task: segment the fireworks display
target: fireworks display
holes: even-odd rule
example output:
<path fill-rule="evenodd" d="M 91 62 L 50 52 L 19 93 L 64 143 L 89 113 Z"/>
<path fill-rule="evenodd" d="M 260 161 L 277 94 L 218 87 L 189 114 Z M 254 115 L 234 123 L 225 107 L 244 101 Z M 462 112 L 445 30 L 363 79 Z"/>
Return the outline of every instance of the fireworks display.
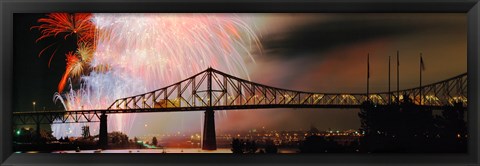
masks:
<path fill-rule="evenodd" d="M 252 49 L 260 47 L 256 32 L 247 22 L 251 20 L 246 17 L 233 14 L 78 14 L 52 13 L 46 18 L 39 19 L 40 26 L 36 26 L 41 32 L 42 36 L 37 41 L 47 37 L 56 37 L 62 33 L 64 38 L 75 35 L 77 39 L 77 50 L 66 54 L 66 67 L 65 72 L 58 86 L 58 93 L 54 93 L 54 100 L 62 103 L 66 110 L 99 109 L 105 109 L 114 101 L 119 98 L 140 94 L 164 87 L 193 75 L 210 67 L 244 78 L 248 78 L 248 72 L 245 66 L 246 61 L 255 61 L 250 53 Z M 109 131 L 121 131 L 129 134 L 135 118 L 134 114 L 119 114 L 117 115 L 109 115 Z M 52 128 L 54 136 L 59 137 L 80 135 L 80 127 L 86 124 L 53 124 Z M 185 114 L 182 118 L 187 121 L 191 120 L 198 121 L 199 117 Z M 98 124 L 91 124 L 94 134 L 98 133 Z M 74 87 L 72 79 L 77 79 L 80 85 Z M 69 89 L 62 93 L 67 84 Z"/>
<path fill-rule="evenodd" d="M 77 13 L 73 14 L 63 13 L 52 13 L 47 15 L 47 18 L 42 18 L 37 21 L 42 24 L 38 26 L 33 26 L 32 29 L 39 29 L 41 32 L 41 36 L 36 40 L 37 42 L 43 39 L 50 37 L 57 37 L 61 36 L 65 39 L 70 36 L 75 36 L 78 42 L 78 43 L 87 42 L 92 42 L 94 38 L 95 32 L 95 27 L 90 20 L 92 15 L 88 13 Z M 51 61 L 56 52 L 54 52 L 50 58 L 48 66 L 50 66 Z M 44 51 L 54 44 L 52 44 L 40 52 L 39 56 L 41 56 Z M 60 92 L 64 89 L 59 89 Z"/>

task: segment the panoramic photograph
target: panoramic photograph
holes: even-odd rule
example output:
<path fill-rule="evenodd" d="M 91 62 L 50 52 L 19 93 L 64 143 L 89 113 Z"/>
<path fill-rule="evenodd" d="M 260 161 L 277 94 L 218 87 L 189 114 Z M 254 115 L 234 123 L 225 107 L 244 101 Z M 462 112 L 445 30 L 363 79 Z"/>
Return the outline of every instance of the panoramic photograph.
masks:
<path fill-rule="evenodd" d="M 18 153 L 221 153 L 247 154 L 329 153 L 467 153 L 468 132 L 467 125 L 467 18 L 465 13 L 15 13 L 13 21 L 14 64 L 13 69 L 13 152 Z"/>

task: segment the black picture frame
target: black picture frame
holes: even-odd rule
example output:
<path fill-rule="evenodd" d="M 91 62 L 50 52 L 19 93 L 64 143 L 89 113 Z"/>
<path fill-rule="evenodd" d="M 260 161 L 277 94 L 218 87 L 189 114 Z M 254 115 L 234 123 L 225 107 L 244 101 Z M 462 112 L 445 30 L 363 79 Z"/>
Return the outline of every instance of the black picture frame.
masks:
<path fill-rule="evenodd" d="M 137 1 L 133 0 L 2 0 L 0 4 L 0 17 L 2 25 L 0 31 L 1 41 L 0 48 L 1 52 L 0 83 L 0 161 L 1 165 L 107 165 L 158 165 L 162 164 L 189 165 L 199 164 L 220 165 L 230 164 L 237 165 L 259 165 L 263 164 L 282 165 L 354 164 L 358 165 L 387 164 L 392 163 L 406 165 L 416 164 L 445 165 L 479 165 L 478 141 L 479 137 L 478 126 L 478 103 L 470 102 L 468 106 L 468 119 L 469 139 L 468 154 L 324 154 L 274 155 L 236 155 L 214 154 L 169 154 L 160 156 L 155 154 L 50 154 L 46 153 L 36 154 L 20 154 L 12 153 L 12 124 L 11 119 L 12 115 L 13 57 L 13 13 L 81 12 L 191 12 L 248 13 L 317 12 L 376 13 L 466 13 L 468 18 L 467 56 L 468 60 L 468 101 L 479 101 L 479 88 L 478 75 L 480 70 L 479 57 L 480 4 L 478 0 L 393 0 L 389 1 L 371 0 L 166 0 L 162 1 L 144 0 Z"/>

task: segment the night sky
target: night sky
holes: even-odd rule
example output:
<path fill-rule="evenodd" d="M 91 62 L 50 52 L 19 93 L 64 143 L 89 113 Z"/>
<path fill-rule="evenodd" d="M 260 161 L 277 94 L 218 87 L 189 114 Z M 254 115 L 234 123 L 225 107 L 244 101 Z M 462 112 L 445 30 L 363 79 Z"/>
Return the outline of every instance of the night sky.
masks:
<path fill-rule="evenodd" d="M 37 20 L 40 18 L 45 17 L 45 14 L 14 14 L 14 99 L 14 105 L 15 111 L 33 111 L 33 107 L 32 102 L 35 101 L 37 110 L 43 110 L 45 106 L 45 110 L 59 110 L 64 108 L 59 104 L 53 104 L 53 95 L 57 90 L 57 86 L 62 76 L 65 66 L 65 58 L 64 54 L 76 48 L 76 42 L 74 38 L 68 38 L 64 40 L 60 38 L 49 38 L 36 42 L 36 39 L 41 35 L 37 29 L 31 29 L 32 26 L 38 25 Z M 57 43 L 44 52 L 40 57 L 38 56 L 41 50 L 53 43 Z M 56 48 L 57 50 L 51 61 L 51 65 L 49 68 L 48 63 Z"/>
<path fill-rule="evenodd" d="M 259 54 L 256 58 L 256 63 L 251 63 L 251 78 L 256 82 L 277 87 L 313 92 L 349 92 L 366 93 L 366 76 L 367 54 L 370 54 L 370 92 L 388 92 L 388 56 L 391 56 L 391 89 L 396 91 L 396 51 L 400 51 L 400 89 L 419 87 L 419 54 L 423 52 L 423 58 L 426 69 L 423 73 L 422 81 L 424 85 L 456 76 L 467 71 L 466 47 L 467 39 L 467 23 L 465 14 L 413 14 L 272 14 L 264 15 L 265 22 L 259 26 L 262 33 L 263 54 Z M 271 109 L 261 111 L 245 113 L 234 112 L 229 114 L 229 120 L 236 119 L 235 123 L 226 123 L 225 128 L 242 127 L 248 128 L 255 125 L 250 122 L 259 122 L 267 126 L 273 126 L 288 129 L 308 128 L 310 123 L 321 129 L 358 129 L 360 125 L 358 114 L 359 110 L 345 109 L 338 110 L 332 109 Z M 234 118 L 239 113 L 239 118 Z"/>
<path fill-rule="evenodd" d="M 423 75 L 423 85 L 446 79 L 467 72 L 466 52 L 467 22 L 465 14 L 239 14 L 240 16 L 254 18 L 262 46 L 261 50 L 251 50 L 256 62 L 246 61 L 252 81 L 280 88 L 316 92 L 341 92 L 366 93 L 366 57 L 370 53 L 370 92 L 387 92 L 388 64 L 388 56 L 392 56 L 392 90 L 396 89 L 396 51 L 400 50 L 400 89 L 412 88 L 418 86 L 419 54 L 422 53 L 426 68 Z M 65 68 L 65 53 L 69 50 L 74 50 L 76 41 L 71 38 L 64 40 L 58 38 L 57 51 L 49 68 L 48 61 L 54 49 L 51 49 L 38 58 L 39 51 L 57 40 L 51 38 L 35 43 L 40 31 L 29 27 L 37 25 L 36 20 L 45 14 L 14 14 L 14 79 L 15 83 L 14 90 L 15 111 L 32 111 L 32 101 L 37 101 L 37 110 L 46 109 L 61 109 L 61 104 L 53 104 L 53 97 Z M 268 110 L 253 110 L 229 111 L 228 116 L 217 120 L 217 131 L 258 128 L 262 126 L 272 129 L 285 130 L 307 128 L 312 124 L 323 130 L 329 128 L 342 130 L 359 128 L 358 110 L 310 109 L 270 109 Z M 166 118 L 158 114 L 142 114 L 136 116 L 144 121 L 134 124 L 133 128 L 141 128 L 145 124 L 153 124 Z M 168 132 L 172 131 L 160 127 L 133 131 L 133 135 Z M 191 131 L 199 131 L 201 127 L 195 126 Z M 201 125 L 201 121 L 189 123 Z"/>

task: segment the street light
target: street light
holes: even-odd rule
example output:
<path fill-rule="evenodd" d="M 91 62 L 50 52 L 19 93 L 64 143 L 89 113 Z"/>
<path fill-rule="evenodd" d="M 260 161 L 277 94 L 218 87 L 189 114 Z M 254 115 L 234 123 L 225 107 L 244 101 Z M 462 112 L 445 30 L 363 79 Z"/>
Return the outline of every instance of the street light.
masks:
<path fill-rule="evenodd" d="M 34 100 L 32 104 L 33 104 L 33 111 L 36 112 L 36 108 L 35 105 L 36 107 L 36 102 Z"/>

